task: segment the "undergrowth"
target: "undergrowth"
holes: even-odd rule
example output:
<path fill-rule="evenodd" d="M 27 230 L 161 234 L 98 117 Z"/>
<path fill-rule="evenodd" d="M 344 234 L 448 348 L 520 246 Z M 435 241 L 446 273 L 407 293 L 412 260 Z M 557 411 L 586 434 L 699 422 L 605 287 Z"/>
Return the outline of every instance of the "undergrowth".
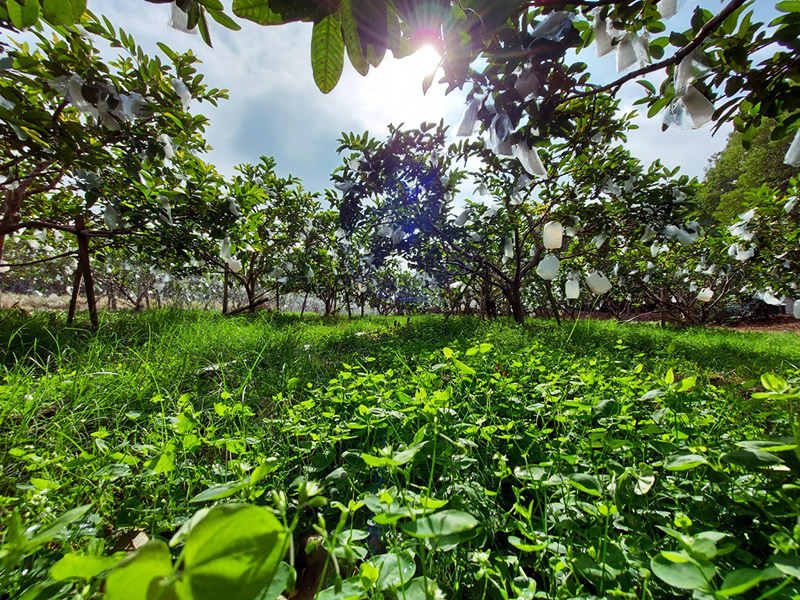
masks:
<path fill-rule="evenodd" d="M 105 316 L 98 332 L 66 326 L 59 314 L 0 314 L 0 469 L 2 598 L 274 598 L 305 587 L 320 598 L 562 598 L 585 597 L 663 598 L 692 593 L 697 598 L 754 597 L 788 598 L 800 593 L 796 420 L 800 339 L 794 334 L 759 334 L 594 322 L 533 321 L 523 328 L 507 322 L 429 317 L 335 320 L 264 313 L 234 318 L 203 312 L 156 311 Z M 144 546 L 129 543 L 135 533 L 150 539 Z"/>

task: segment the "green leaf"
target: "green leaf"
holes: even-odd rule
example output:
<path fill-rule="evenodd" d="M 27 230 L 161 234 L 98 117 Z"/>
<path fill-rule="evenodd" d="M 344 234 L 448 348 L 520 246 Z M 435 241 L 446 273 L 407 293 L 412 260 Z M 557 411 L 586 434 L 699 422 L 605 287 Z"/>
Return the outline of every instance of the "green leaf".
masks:
<path fill-rule="evenodd" d="M 314 80 L 321 92 L 328 93 L 334 89 L 339 80 L 343 69 L 344 55 L 344 45 L 341 25 L 337 14 L 331 14 L 314 25 L 312 33 L 311 48 L 311 61 Z"/>
<path fill-rule="evenodd" d="M 569 475 L 569 481 L 571 485 L 579 490 L 594 496 L 601 496 L 603 487 L 595 476 L 585 473 L 577 473 Z"/>
<path fill-rule="evenodd" d="M 116 565 L 119 560 L 112 557 L 93 556 L 70 553 L 64 556 L 51 567 L 49 576 L 58 581 L 69 579 L 80 579 L 88 581 L 95 577 L 104 571 Z"/>
<path fill-rule="evenodd" d="M 362 586 L 365 590 L 368 590 L 375 586 L 379 576 L 379 569 L 369 562 L 364 562 L 361 566 L 359 574 L 360 582 Z"/>
<path fill-rule="evenodd" d="M 773 557 L 773 561 L 776 568 L 787 575 L 800 579 L 800 560 L 797 556 L 780 554 Z"/>
<path fill-rule="evenodd" d="M 174 444 L 169 442 L 162 453 L 159 454 L 152 458 L 147 464 L 147 468 L 151 470 L 156 474 L 168 472 L 175 468 L 176 453 Z"/>
<path fill-rule="evenodd" d="M 47 526 L 36 533 L 26 544 L 27 551 L 33 550 L 40 545 L 60 536 L 66 532 L 68 526 L 83 516 L 92 506 L 90 503 L 70 510 L 59 517 Z"/>
<path fill-rule="evenodd" d="M 453 361 L 454 365 L 465 375 L 476 375 L 476 370 L 459 360 L 454 358 Z"/>
<path fill-rule="evenodd" d="M 784 378 L 772 373 L 768 373 L 761 375 L 761 381 L 763 386 L 768 390 L 775 392 L 782 392 L 788 386 Z"/>
<path fill-rule="evenodd" d="M 775 8 L 780 11 L 790 13 L 795 13 L 800 12 L 800 1 L 796 0 L 787 0 L 779 2 L 775 5 Z"/>
<path fill-rule="evenodd" d="M 156 597 L 166 600 L 172 600 L 176 599 L 174 588 L 167 579 L 172 572 L 172 564 L 170 552 L 166 544 L 160 540 L 152 540 L 134 552 L 130 554 L 114 568 L 110 572 L 106 580 L 106 600 L 149 600 Z"/>
<path fill-rule="evenodd" d="M 754 569 L 744 568 L 732 572 L 725 576 L 721 587 L 718 593 L 724 597 L 742 594 L 759 584 L 763 579 L 763 571 Z"/>
<path fill-rule="evenodd" d="M 28 28 L 34 25 L 38 22 L 39 18 L 40 5 L 38 0 L 7 0 L 7 8 L 9 16 L 14 26 L 20 29 Z"/>
<path fill-rule="evenodd" d="M 228 15 L 221 11 L 212 10 L 208 10 L 207 13 L 218 23 L 224 27 L 230 30 L 237 31 L 241 30 L 241 26 L 228 16 Z"/>
<path fill-rule="evenodd" d="M 445 510 L 401 525 L 402 529 L 410 535 L 420 538 L 432 538 L 446 536 L 471 530 L 478 526 L 479 522 L 471 514 L 458 510 Z"/>
<path fill-rule="evenodd" d="M 359 600 L 365 596 L 364 590 L 361 586 L 359 577 L 355 576 L 341 582 L 339 589 L 337 590 L 335 585 L 324 590 L 315 596 L 315 600 Z"/>
<path fill-rule="evenodd" d="M 386 2 L 373 0 L 350 0 L 351 10 L 357 26 L 357 30 L 363 53 L 369 63 L 377 68 L 385 54 L 388 41 L 388 10 Z"/>
<path fill-rule="evenodd" d="M 297 377 L 292 377 L 294 378 L 290 378 L 287 382 L 287 390 L 291 391 L 299 387 L 300 383 L 300 379 Z"/>
<path fill-rule="evenodd" d="M 199 4 L 203 6 L 208 9 L 220 11 L 224 10 L 224 6 L 220 0 L 194 0 Z"/>
<path fill-rule="evenodd" d="M 285 562 L 281 562 L 278 567 L 272 581 L 267 589 L 259 596 L 259 600 L 276 600 L 289 586 L 290 582 L 294 582 L 296 578 L 296 574 L 294 568 Z"/>
<path fill-rule="evenodd" d="M 377 581 L 377 588 L 382 591 L 393 587 L 397 587 L 405 585 L 409 582 L 416 572 L 416 564 L 413 555 L 408 551 L 395 551 L 372 558 L 371 561 L 379 570 L 379 575 Z"/>
<path fill-rule="evenodd" d="M 411 581 L 407 587 L 402 592 L 398 593 L 399 597 L 405 600 L 432 600 L 438 597 L 443 597 L 440 591 L 437 582 L 429 578 L 417 577 Z"/>
<path fill-rule="evenodd" d="M 659 554 L 651 560 L 651 569 L 657 577 L 666 583 L 676 588 L 692 590 L 704 590 L 708 589 L 708 583 L 714 576 L 716 572 L 714 565 L 707 561 L 685 562 L 674 562 Z"/>
<path fill-rule="evenodd" d="M 652 488 L 655 482 L 655 474 L 651 467 L 645 467 L 637 477 L 634 492 L 637 495 L 644 495 Z"/>
<path fill-rule="evenodd" d="M 692 469 L 703 464 L 707 464 L 707 460 L 702 456 L 695 454 L 687 454 L 685 455 L 674 455 L 667 458 L 664 464 L 665 469 L 672 471 L 680 471 Z"/>
<path fill-rule="evenodd" d="M 180 596 L 197 600 L 215 600 L 222 597 L 228 600 L 248 600 L 255 597 L 258 592 L 269 586 L 286 551 L 287 533 L 268 508 L 258 506 L 241 504 L 224 504 L 213 507 L 203 519 L 188 533 L 183 553 L 183 569 L 176 587 Z"/>
<path fill-rule="evenodd" d="M 750 468 L 766 467 L 783 463 L 782 459 L 768 452 L 752 449 L 746 449 L 742 448 L 722 455 L 720 460 L 739 466 Z"/>
<path fill-rule="evenodd" d="M 346 48 L 349 60 L 358 73 L 364 76 L 368 73 L 370 66 L 364 55 L 357 29 L 357 25 L 353 17 L 351 4 L 351 0 L 342 0 L 339 9 L 339 15 L 342 28 L 344 44 Z"/>
<path fill-rule="evenodd" d="M 86 9 L 86 0 L 42 0 L 42 11 L 44 19 L 54 26 L 75 24 L 80 20 Z"/>
<path fill-rule="evenodd" d="M 309 19 L 316 10 L 315 4 L 310 0 L 233 0 L 232 9 L 235 15 L 262 25 L 279 25 L 291 22 Z"/>
<path fill-rule="evenodd" d="M 208 501 L 228 497 L 233 495 L 240 490 L 245 487 L 246 483 L 238 482 L 231 482 L 210 487 L 191 498 L 190 503 L 195 503 Z"/>

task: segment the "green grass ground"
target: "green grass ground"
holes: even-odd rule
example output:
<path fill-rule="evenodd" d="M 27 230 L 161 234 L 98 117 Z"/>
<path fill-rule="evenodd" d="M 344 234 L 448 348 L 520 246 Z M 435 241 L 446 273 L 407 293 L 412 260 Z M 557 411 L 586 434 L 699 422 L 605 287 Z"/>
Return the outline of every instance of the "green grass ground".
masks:
<path fill-rule="evenodd" d="M 168 539 L 193 511 L 218 501 L 240 501 L 273 506 L 273 491 L 288 493 L 288 515 L 300 481 L 319 480 L 328 505 L 297 511 L 296 544 L 311 533 L 319 515 L 333 532 L 339 515 L 332 502 L 352 507 L 345 524 L 351 539 L 328 543 L 341 560 L 340 578 L 357 573 L 364 560 L 384 570 L 377 584 L 359 583 L 362 597 L 411 597 L 420 591 L 388 578 L 384 556 L 404 557 L 415 575 L 431 578 L 447 597 L 669 597 L 680 590 L 694 590 L 699 597 L 727 597 L 737 579 L 757 571 L 742 593 L 767 592 L 781 586 L 774 596 L 800 592 L 795 482 L 799 464 L 793 450 L 790 404 L 800 365 L 800 336 L 581 321 L 558 328 L 550 321 L 533 321 L 523 329 L 509 322 L 429 317 L 334 320 L 263 313 L 234 318 L 203 312 L 153 311 L 140 314 L 106 314 L 99 332 L 65 325 L 59 314 L 0 313 L 0 469 L 0 506 L 4 526 L 45 524 L 69 509 L 92 503 L 80 526 L 48 545 L 15 554 L 7 535 L 0 555 L 8 598 L 34 586 L 50 585 L 57 597 L 101 595 L 103 574 L 83 582 L 53 581 L 52 564 L 67 551 L 108 557 L 122 532 L 142 529 L 151 537 Z M 446 513 L 454 530 L 421 539 L 408 524 Z M 302 572 L 302 552 L 285 557 Z"/>

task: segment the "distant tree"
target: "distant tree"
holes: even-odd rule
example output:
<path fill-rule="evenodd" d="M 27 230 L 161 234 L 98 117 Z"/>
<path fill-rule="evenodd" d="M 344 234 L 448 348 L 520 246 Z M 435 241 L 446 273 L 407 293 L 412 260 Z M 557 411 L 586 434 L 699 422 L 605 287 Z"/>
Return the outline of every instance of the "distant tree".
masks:
<path fill-rule="evenodd" d="M 774 140 L 771 136 L 777 125 L 776 121 L 766 120 L 754 131 L 750 140 L 746 140 L 741 132 L 733 132 L 729 137 L 725 148 L 710 158 L 703 183 L 698 191 L 697 198 L 698 209 L 702 215 L 714 218 L 722 223 L 728 224 L 740 213 L 744 212 L 747 203 L 746 194 L 764 185 L 784 193 L 789 188 L 791 177 L 800 173 L 800 167 L 794 167 L 784 163 L 784 159 L 791 142 L 788 138 Z M 749 143 L 749 148 L 744 147 L 743 142 Z"/>

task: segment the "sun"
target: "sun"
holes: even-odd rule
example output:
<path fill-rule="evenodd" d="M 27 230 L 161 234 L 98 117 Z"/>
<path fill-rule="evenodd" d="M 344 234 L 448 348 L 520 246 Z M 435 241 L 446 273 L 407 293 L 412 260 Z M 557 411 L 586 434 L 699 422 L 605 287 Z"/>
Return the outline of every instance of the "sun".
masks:
<path fill-rule="evenodd" d="M 410 56 L 402 60 L 409 60 L 409 70 L 422 75 L 428 75 L 434 71 L 440 65 L 442 58 L 438 50 L 431 43 L 425 43 Z"/>

